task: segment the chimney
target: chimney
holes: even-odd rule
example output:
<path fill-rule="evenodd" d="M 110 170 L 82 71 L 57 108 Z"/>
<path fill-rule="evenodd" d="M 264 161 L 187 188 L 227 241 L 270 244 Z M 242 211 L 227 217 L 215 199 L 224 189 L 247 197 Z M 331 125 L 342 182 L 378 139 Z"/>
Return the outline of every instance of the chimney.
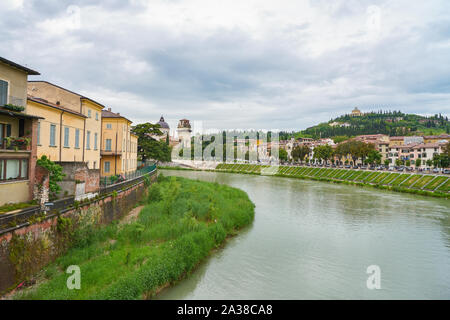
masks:
<path fill-rule="evenodd" d="M 56 105 L 60 106 L 58 105 L 60 105 L 60 101 L 56 101 Z"/>
<path fill-rule="evenodd" d="M 108 111 L 111 112 L 111 108 L 108 108 Z"/>

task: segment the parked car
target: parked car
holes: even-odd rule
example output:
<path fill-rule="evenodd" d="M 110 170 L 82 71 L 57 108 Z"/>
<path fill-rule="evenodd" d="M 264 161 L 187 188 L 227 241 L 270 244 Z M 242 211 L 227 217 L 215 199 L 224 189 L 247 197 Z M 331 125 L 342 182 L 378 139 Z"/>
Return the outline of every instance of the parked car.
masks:
<path fill-rule="evenodd" d="M 450 169 L 444 169 L 443 172 L 445 174 L 450 174 Z"/>
<path fill-rule="evenodd" d="M 393 171 L 396 169 L 394 167 L 390 167 L 389 166 L 388 171 Z"/>
<path fill-rule="evenodd" d="M 438 168 L 434 168 L 433 171 L 433 173 L 439 173 L 440 171 L 440 169 Z"/>
<path fill-rule="evenodd" d="M 404 171 L 404 168 L 403 167 L 399 167 L 398 166 L 397 171 L 402 172 Z"/>
<path fill-rule="evenodd" d="M 345 168 L 349 168 L 348 169 L 352 167 L 349 165 L 345 165 Z"/>
<path fill-rule="evenodd" d="M 413 169 L 412 167 L 406 167 L 406 171 L 410 172 L 414 170 Z"/>
<path fill-rule="evenodd" d="M 364 170 L 368 168 L 366 167 L 368 166 L 365 165 L 361 166 L 361 169 L 365 169 Z"/>

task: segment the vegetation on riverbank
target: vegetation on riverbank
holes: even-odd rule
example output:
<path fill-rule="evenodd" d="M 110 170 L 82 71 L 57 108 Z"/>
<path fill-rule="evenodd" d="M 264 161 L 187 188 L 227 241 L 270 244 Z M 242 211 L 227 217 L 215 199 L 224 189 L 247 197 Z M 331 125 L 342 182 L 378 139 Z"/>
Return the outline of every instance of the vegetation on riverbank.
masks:
<path fill-rule="evenodd" d="M 450 177 L 429 175 L 421 175 L 412 173 L 402 174 L 394 172 L 374 171 L 332 168 L 280 166 L 274 175 L 276 176 L 296 178 L 347 184 L 352 185 L 377 187 L 376 188 L 437 197 L 450 198 Z M 270 166 L 264 166 L 248 164 L 219 164 L 216 168 L 217 171 L 260 175 L 262 171 Z"/>
<path fill-rule="evenodd" d="M 241 228 L 250 224 L 254 217 L 254 206 L 244 191 L 215 183 L 202 182 L 175 177 L 160 178 L 158 183 L 149 188 L 147 203 L 139 215 L 137 221 L 127 224 L 114 223 L 103 227 L 78 231 L 74 247 L 42 271 L 41 285 L 16 295 L 16 299 L 135 299 L 150 298 L 161 288 L 169 285 L 182 278 L 191 271 L 216 248 L 223 244 L 227 236 L 233 235 Z M 70 265 L 78 265 L 81 270 L 81 290 L 69 290 L 66 285 L 68 276 L 65 272 Z"/>

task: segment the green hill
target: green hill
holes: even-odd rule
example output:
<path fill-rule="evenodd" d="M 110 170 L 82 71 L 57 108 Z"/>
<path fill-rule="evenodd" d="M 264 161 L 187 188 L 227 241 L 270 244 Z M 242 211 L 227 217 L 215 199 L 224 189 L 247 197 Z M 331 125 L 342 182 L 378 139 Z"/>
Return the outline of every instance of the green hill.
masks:
<path fill-rule="evenodd" d="M 439 114 L 429 117 L 422 116 L 414 114 L 406 114 L 399 111 L 379 111 L 366 113 L 360 116 L 343 115 L 328 122 L 319 124 L 294 134 L 295 137 L 328 138 L 350 137 L 358 135 L 369 134 L 386 134 L 391 136 L 414 135 L 435 135 L 445 133 L 450 133 L 450 122 L 448 117 Z"/>

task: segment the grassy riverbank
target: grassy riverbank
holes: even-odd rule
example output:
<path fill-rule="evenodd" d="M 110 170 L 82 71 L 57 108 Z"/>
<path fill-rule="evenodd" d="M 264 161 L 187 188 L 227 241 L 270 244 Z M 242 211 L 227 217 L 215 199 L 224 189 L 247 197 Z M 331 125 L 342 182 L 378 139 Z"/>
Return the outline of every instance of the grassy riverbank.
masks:
<path fill-rule="evenodd" d="M 402 174 L 402 173 L 379 171 L 356 170 L 350 169 L 328 168 L 303 167 L 280 166 L 273 175 L 277 176 L 303 179 L 307 179 L 362 186 L 367 186 L 389 190 L 437 197 L 450 198 L 450 178 L 445 176 L 422 175 L 411 173 Z M 216 167 L 216 171 L 246 174 L 255 174 L 260 175 L 262 170 L 270 170 L 269 166 L 265 166 L 246 164 L 220 164 Z"/>
<path fill-rule="evenodd" d="M 245 192 L 228 186 L 173 177 L 161 178 L 159 183 L 150 187 L 147 201 L 136 222 L 125 224 L 114 223 L 88 232 L 81 232 L 77 237 L 76 246 L 43 270 L 37 286 L 14 296 L 19 299 L 141 299 L 149 298 L 161 288 L 172 284 L 190 272 L 216 248 L 222 245 L 228 236 L 233 235 L 241 228 L 250 224 L 254 217 L 254 206 Z M 68 276 L 65 271 L 70 265 L 78 265 L 81 270 L 81 290 L 68 290 L 66 284 Z"/>

